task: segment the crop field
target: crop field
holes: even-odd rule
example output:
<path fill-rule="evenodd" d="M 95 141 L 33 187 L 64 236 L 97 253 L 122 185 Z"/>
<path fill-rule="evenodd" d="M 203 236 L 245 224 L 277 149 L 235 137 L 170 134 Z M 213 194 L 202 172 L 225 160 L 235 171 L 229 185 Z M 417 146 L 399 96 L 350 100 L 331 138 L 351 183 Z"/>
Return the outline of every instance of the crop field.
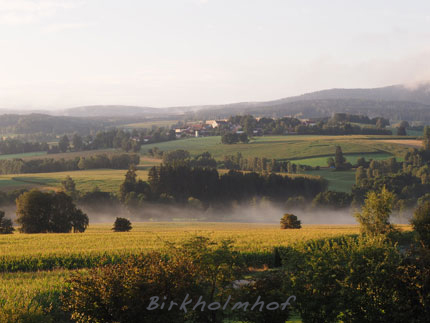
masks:
<path fill-rule="evenodd" d="M 20 321 L 22 313 L 33 316 L 36 319 L 41 319 L 36 322 L 44 322 L 43 317 L 44 312 L 43 308 L 46 308 L 46 304 L 54 299 L 58 299 L 58 295 L 63 288 L 65 279 L 69 277 L 73 271 L 65 270 L 55 270 L 53 271 L 21 272 L 22 273 L 0 273 L 0 305 L 2 310 L 0 312 L 0 321 L 5 322 Z"/>
<path fill-rule="evenodd" d="M 224 155 L 233 155 L 239 152 L 245 157 L 262 157 L 273 158 L 283 160 L 298 160 L 310 158 L 334 156 L 335 150 L 335 146 L 341 146 L 344 154 L 360 157 L 362 155 L 370 158 L 374 154 L 381 157 L 383 155 L 388 157 L 393 156 L 401 159 L 410 147 L 390 142 L 385 142 L 381 140 L 398 139 L 392 136 L 364 136 L 360 135 L 352 136 L 333 136 L 292 135 L 288 136 L 271 136 L 257 137 L 253 139 L 247 144 L 236 144 L 230 145 L 222 144 L 220 136 L 184 139 L 166 142 L 144 145 L 141 150 L 145 154 L 151 148 L 157 147 L 163 151 L 168 151 L 178 149 L 188 150 L 193 156 L 207 151 L 211 153 L 216 159 L 221 160 Z"/>
<path fill-rule="evenodd" d="M 184 222 L 180 223 L 165 222 L 134 223 L 132 232 L 125 233 L 115 233 L 111 231 L 112 224 L 93 224 L 82 234 L 22 234 L 4 235 L 0 236 L 0 254 L 3 259 L 10 258 L 49 256 L 61 256 L 73 254 L 94 254 L 132 252 L 145 252 L 162 248 L 165 242 L 176 242 L 184 239 L 191 235 L 203 235 L 212 237 L 217 240 L 224 239 L 232 239 L 237 250 L 244 252 L 267 252 L 272 250 L 274 246 L 288 245 L 293 242 L 358 233 L 358 226 L 352 225 L 306 225 L 300 230 L 280 230 L 278 225 L 270 224 L 219 223 Z"/>
<path fill-rule="evenodd" d="M 273 257 L 273 247 L 284 246 L 307 240 L 358 234 L 358 225 L 305 225 L 301 230 L 280 230 L 279 226 L 271 224 L 225 223 L 184 223 L 156 222 L 152 223 L 133 223 L 133 231 L 125 233 L 112 233 L 110 224 L 91 224 L 85 233 L 77 234 L 22 234 L 18 233 L 0 236 L 0 304 L 2 308 L 0 315 L 6 315 L 9 319 L 24 312 L 36 316 L 44 317 L 42 307 L 46 307 L 47 301 L 57 300 L 66 279 L 76 271 L 85 272 L 86 268 L 119 260 L 121 256 L 163 249 L 166 242 L 176 243 L 195 235 L 208 236 L 216 240 L 232 239 L 235 249 L 243 253 L 247 262 L 252 265 L 271 264 Z M 410 230 L 410 226 L 400 226 L 401 230 Z"/>

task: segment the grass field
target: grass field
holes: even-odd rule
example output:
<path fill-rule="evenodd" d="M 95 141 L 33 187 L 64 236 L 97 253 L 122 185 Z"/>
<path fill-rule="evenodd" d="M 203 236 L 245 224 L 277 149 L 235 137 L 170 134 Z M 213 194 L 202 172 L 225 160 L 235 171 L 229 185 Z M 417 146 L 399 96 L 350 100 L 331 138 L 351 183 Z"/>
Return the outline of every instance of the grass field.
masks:
<path fill-rule="evenodd" d="M 377 152 L 375 153 L 353 154 L 343 154 L 347 161 L 354 165 L 360 157 L 364 157 L 367 160 L 373 159 L 376 160 L 382 160 L 387 159 L 394 156 L 387 153 L 381 153 Z M 293 162 L 297 164 L 313 166 L 327 167 L 327 156 L 322 157 L 316 157 L 303 159 L 293 160 Z M 402 160 L 402 158 L 397 158 L 398 160 Z"/>
<path fill-rule="evenodd" d="M 130 129 L 146 128 L 159 127 L 165 127 L 169 128 L 173 125 L 178 123 L 178 120 L 160 120 L 156 121 L 150 121 L 135 123 L 127 124 L 122 126 L 122 127 Z"/>
<path fill-rule="evenodd" d="M 304 136 L 292 136 L 271 136 L 257 137 L 246 144 L 238 144 L 228 145 L 222 144 L 219 136 L 198 138 L 191 138 L 146 145 L 142 146 L 142 152 L 145 153 L 151 148 L 158 147 L 160 150 L 167 151 L 178 149 L 188 150 L 193 156 L 208 151 L 217 159 L 222 159 L 224 155 L 233 155 L 239 152 L 245 157 L 262 157 L 273 158 L 283 160 L 294 160 L 310 158 L 334 156 L 335 150 L 335 146 L 340 145 L 344 153 L 348 155 L 354 154 L 357 158 L 361 155 L 367 156 L 369 154 L 386 154 L 386 156 L 395 156 L 398 158 L 402 158 L 409 148 L 408 146 L 384 142 L 379 140 L 399 139 L 393 136 Z"/>
<path fill-rule="evenodd" d="M 55 189 L 60 187 L 62 182 L 67 176 L 71 176 L 75 182 L 77 189 L 83 192 L 91 191 L 95 186 L 99 187 L 102 191 L 117 192 L 121 184 L 124 180 L 126 170 L 99 169 L 95 170 L 90 170 L 74 171 L 50 173 L 24 174 L 0 175 L 0 190 L 10 190 L 24 187 L 29 188 L 42 187 L 46 189 Z M 139 177 L 146 181 L 147 178 L 147 170 L 139 170 L 137 173 Z"/>
<path fill-rule="evenodd" d="M 328 188 L 330 190 L 345 192 L 351 192 L 351 188 L 355 183 L 355 170 L 347 171 L 335 171 L 331 169 L 326 168 L 321 170 L 308 171 L 304 173 L 307 174 L 316 176 L 320 176 L 328 180 L 329 185 Z"/>

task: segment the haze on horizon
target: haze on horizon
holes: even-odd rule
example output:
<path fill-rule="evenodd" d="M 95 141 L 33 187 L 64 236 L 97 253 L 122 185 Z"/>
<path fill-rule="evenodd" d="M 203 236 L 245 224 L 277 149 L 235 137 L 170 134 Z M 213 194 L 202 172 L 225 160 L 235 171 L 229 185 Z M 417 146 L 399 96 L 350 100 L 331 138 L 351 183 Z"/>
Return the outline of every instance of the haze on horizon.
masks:
<path fill-rule="evenodd" d="M 328 88 L 364 88 L 417 82 L 430 79 L 430 1 L 419 0 L 406 2 L 399 0 L 364 1 L 234 0 L 168 0 L 150 1 L 128 0 L 0 0 L 0 108 L 13 109 L 53 109 L 84 105 L 117 104 L 160 107 L 270 100 Z"/>

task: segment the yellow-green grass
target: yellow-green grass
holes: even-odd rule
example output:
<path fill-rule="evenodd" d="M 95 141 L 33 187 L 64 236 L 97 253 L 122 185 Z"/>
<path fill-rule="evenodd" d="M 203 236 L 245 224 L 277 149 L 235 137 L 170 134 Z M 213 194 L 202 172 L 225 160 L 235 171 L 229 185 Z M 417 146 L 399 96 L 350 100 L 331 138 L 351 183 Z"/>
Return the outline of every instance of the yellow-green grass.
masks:
<path fill-rule="evenodd" d="M 200 235 L 209 236 L 215 239 L 233 239 L 237 250 L 245 252 L 260 252 L 271 251 L 274 246 L 286 246 L 294 242 L 359 233 L 359 228 L 355 225 L 305 225 L 301 230 L 281 230 L 278 225 L 270 224 L 220 223 L 184 222 L 156 222 L 152 223 L 133 223 L 132 231 L 125 233 L 116 233 L 111 230 L 113 224 L 92 224 L 83 234 L 27 234 L 15 233 L 11 235 L 0 235 L 0 255 L 7 257 L 34 257 L 46 255 L 91 254 L 131 252 L 144 252 L 162 249 L 166 242 L 177 242 L 193 235 Z"/>
<path fill-rule="evenodd" d="M 122 126 L 122 127 L 131 129 L 146 128 L 152 128 L 153 126 L 158 127 L 165 127 L 169 128 L 173 125 L 178 123 L 178 120 L 155 120 L 151 121 L 127 124 Z"/>
<path fill-rule="evenodd" d="M 383 153 L 377 152 L 375 153 L 352 154 L 344 154 L 344 156 L 348 162 L 349 162 L 353 165 L 357 163 L 357 161 L 361 156 L 367 160 L 373 159 L 374 160 L 385 160 L 394 156 L 388 153 Z M 317 157 L 293 160 L 292 161 L 293 163 L 303 165 L 314 166 L 327 167 L 327 160 L 329 157 L 326 156 L 322 157 Z M 402 161 L 404 158 L 397 158 L 397 160 Z"/>
<path fill-rule="evenodd" d="M 150 148 L 158 147 L 160 150 L 167 151 L 178 149 L 188 150 L 193 155 L 197 155 L 208 150 L 216 159 L 221 160 L 224 155 L 235 155 L 238 151 L 245 157 L 264 157 L 282 160 L 300 159 L 316 157 L 323 157 L 334 156 L 335 152 L 335 146 L 340 145 L 345 154 L 366 154 L 385 153 L 390 156 L 403 157 L 409 148 L 403 145 L 378 141 L 378 139 L 393 139 L 398 138 L 393 136 L 367 136 L 361 135 L 339 136 L 288 135 L 290 136 L 270 136 L 256 137 L 247 144 L 236 144 L 230 145 L 222 144 L 219 136 L 196 138 L 191 138 L 159 143 L 150 144 L 142 146 L 142 152 L 147 153 Z"/>
<path fill-rule="evenodd" d="M 62 153 L 48 154 L 32 155 L 24 156 L 21 158 L 25 160 L 36 159 L 40 159 L 51 158 L 56 160 L 61 159 L 73 159 L 79 157 L 88 157 L 101 154 L 105 154 L 110 155 L 114 154 L 123 153 L 123 151 L 116 149 L 99 149 L 97 150 L 90 150 L 86 151 L 70 152 Z"/>
<path fill-rule="evenodd" d="M 36 187 L 48 189 L 55 189 L 60 187 L 63 180 L 68 176 L 72 177 L 76 184 L 76 188 L 80 191 L 85 192 L 93 190 L 97 186 L 101 191 L 118 192 L 120 186 L 124 179 L 126 170 L 97 169 L 95 170 L 87 170 L 47 173 L 25 174 L 18 174 L 0 175 L 0 189 L 5 191 L 23 187 L 28 188 L 34 188 Z M 143 180 L 147 180 L 148 170 L 138 170 L 136 175 Z"/>
<path fill-rule="evenodd" d="M 345 171 L 336 171 L 332 169 L 325 168 L 320 170 L 310 171 L 306 171 L 305 174 L 316 176 L 320 176 L 328 180 L 328 189 L 330 190 L 350 193 L 352 187 L 355 183 L 355 170 Z"/>
<path fill-rule="evenodd" d="M 34 319 L 30 322 L 45 322 L 45 316 L 44 311 L 47 311 L 46 304 L 43 304 L 45 300 L 51 301 L 58 300 L 58 294 L 63 290 L 65 280 L 75 271 L 67 270 L 56 270 L 52 271 L 23 272 L 11 273 L 0 273 L 0 322 L 21 322 L 24 317 L 31 317 Z"/>

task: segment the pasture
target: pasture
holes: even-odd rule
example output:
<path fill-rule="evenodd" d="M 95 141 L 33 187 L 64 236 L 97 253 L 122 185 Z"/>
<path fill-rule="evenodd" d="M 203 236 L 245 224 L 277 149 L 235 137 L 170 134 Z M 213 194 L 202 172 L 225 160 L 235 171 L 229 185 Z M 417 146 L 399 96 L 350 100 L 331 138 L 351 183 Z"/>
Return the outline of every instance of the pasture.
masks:
<path fill-rule="evenodd" d="M 318 170 L 312 171 L 307 171 L 303 173 L 315 176 L 320 176 L 328 180 L 328 189 L 331 190 L 350 193 L 352 187 L 355 183 L 355 170 L 345 171 L 335 171 L 331 169 L 326 168 Z"/>
<path fill-rule="evenodd" d="M 363 156 L 369 158 L 373 155 L 378 156 L 402 158 L 409 148 L 407 145 L 400 145 L 396 143 L 381 141 L 391 139 L 399 139 L 392 136 L 365 136 L 361 135 L 343 136 L 326 136 L 298 135 L 291 135 L 287 136 L 271 136 L 255 137 L 247 144 L 236 144 L 230 145 L 222 144 L 219 136 L 196 138 L 191 138 L 159 143 L 149 144 L 142 146 L 142 153 L 146 154 L 149 149 L 156 147 L 163 151 L 169 151 L 177 149 L 189 150 L 192 155 L 200 154 L 206 151 L 210 152 L 216 159 L 220 160 L 226 155 L 235 155 L 238 151 L 245 157 L 259 157 L 274 158 L 280 160 L 300 160 L 309 158 L 334 156 L 335 150 L 335 146 L 340 145 L 344 153 L 352 158 Z"/>
<path fill-rule="evenodd" d="M 61 182 L 68 176 L 71 176 L 75 182 L 77 190 L 84 192 L 90 191 L 97 187 L 101 190 L 115 193 L 119 191 L 119 187 L 124 180 L 126 170 L 100 169 L 94 170 L 86 170 L 48 173 L 24 174 L 18 174 L 0 175 L 0 190 L 11 190 L 19 188 L 39 188 L 56 190 L 61 186 Z M 147 170 L 138 170 L 137 173 L 142 180 L 146 180 L 148 172 Z"/>

